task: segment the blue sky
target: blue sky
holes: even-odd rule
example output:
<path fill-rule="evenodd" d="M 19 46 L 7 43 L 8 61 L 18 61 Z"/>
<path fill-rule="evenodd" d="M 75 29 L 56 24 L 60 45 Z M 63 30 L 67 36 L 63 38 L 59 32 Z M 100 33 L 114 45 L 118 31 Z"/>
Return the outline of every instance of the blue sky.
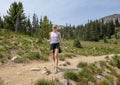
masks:
<path fill-rule="evenodd" d="M 40 19 L 41 16 L 43 16 L 47 15 L 48 17 L 54 24 L 64 25 L 67 24 L 65 23 L 75 25 L 82 24 L 86 23 L 89 20 L 93 20 L 98 19 L 105 16 L 113 14 L 119 14 L 120 12 L 120 0 L 0 0 L 0 16 L 6 15 L 11 3 L 15 1 L 21 1 L 23 4 L 26 16 L 30 16 L 32 18 L 33 13 L 36 13 Z"/>

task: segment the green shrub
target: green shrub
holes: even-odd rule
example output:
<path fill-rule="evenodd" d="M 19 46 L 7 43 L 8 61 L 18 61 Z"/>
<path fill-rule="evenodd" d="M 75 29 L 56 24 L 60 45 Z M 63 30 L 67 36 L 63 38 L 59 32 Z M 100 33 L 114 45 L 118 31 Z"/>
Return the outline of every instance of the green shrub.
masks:
<path fill-rule="evenodd" d="M 62 61 L 66 60 L 65 59 L 65 56 L 63 55 L 59 55 L 59 59 Z"/>
<path fill-rule="evenodd" d="M 119 68 L 120 68 L 120 56 L 117 56 L 113 57 L 113 58 L 110 63 L 111 65 L 116 66 Z"/>
<path fill-rule="evenodd" d="M 64 77 L 67 79 L 70 79 L 76 81 L 78 80 L 78 77 L 76 73 L 71 71 L 67 71 L 69 72 L 64 73 Z"/>
<path fill-rule="evenodd" d="M 118 44 L 118 42 L 116 41 L 114 41 L 114 44 Z"/>
<path fill-rule="evenodd" d="M 116 66 L 120 69 L 120 56 L 116 56 L 116 59 L 115 59 L 117 63 L 116 62 Z"/>
<path fill-rule="evenodd" d="M 21 56 L 25 53 L 21 51 L 20 51 L 16 53 Z"/>
<path fill-rule="evenodd" d="M 74 54 L 70 54 L 66 53 L 67 54 L 61 54 L 59 55 L 59 59 L 63 61 L 66 59 L 64 58 L 71 58 L 76 56 Z"/>
<path fill-rule="evenodd" d="M 22 57 L 21 57 L 15 60 L 15 63 L 22 63 L 27 62 L 27 58 L 24 56 Z"/>
<path fill-rule="evenodd" d="M 65 54 L 63 55 L 67 58 L 72 58 L 74 56 L 71 54 Z"/>
<path fill-rule="evenodd" d="M 90 73 L 84 70 L 83 70 L 79 72 L 78 71 L 78 76 L 80 80 L 83 79 L 87 79 L 87 81 L 95 81 L 95 79 L 93 75 L 93 74 Z"/>
<path fill-rule="evenodd" d="M 40 58 L 41 59 L 39 60 L 48 61 L 48 55 L 42 55 Z"/>
<path fill-rule="evenodd" d="M 104 43 L 108 43 L 108 39 L 107 41 L 106 37 L 103 38 L 104 42 Z"/>
<path fill-rule="evenodd" d="M 106 62 L 104 61 L 99 61 L 101 67 L 105 67 L 106 66 Z"/>
<path fill-rule="evenodd" d="M 67 61 L 66 62 L 67 65 L 71 65 L 71 63 Z"/>
<path fill-rule="evenodd" d="M 77 66 L 77 67 L 82 68 L 86 67 L 88 64 L 89 63 L 84 62 L 80 62 Z"/>
<path fill-rule="evenodd" d="M 6 47 L 2 47 L 4 48 L 0 48 L 0 51 L 7 51 L 9 49 Z"/>
<path fill-rule="evenodd" d="M 104 80 L 102 85 L 110 85 L 110 84 L 109 80 L 106 79 Z"/>
<path fill-rule="evenodd" d="M 36 59 L 34 60 L 40 59 L 41 56 L 40 56 L 39 52 L 31 52 L 25 56 L 27 57 L 27 58 L 31 60 L 33 60 Z"/>
<path fill-rule="evenodd" d="M 97 68 L 94 63 L 93 64 L 89 64 L 88 67 L 89 68 L 91 69 L 93 73 L 97 73 Z"/>
<path fill-rule="evenodd" d="M 75 39 L 73 44 L 74 46 L 74 47 L 78 48 L 82 48 L 81 44 L 79 40 L 80 39 Z"/>
<path fill-rule="evenodd" d="M 0 59 L 4 58 L 3 57 L 3 56 L 0 52 Z"/>
<path fill-rule="evenodd" d="M 39 80 L 33 85 L 56 85 L 54 81 L 50 80 L 41 79 L 43 80 Z"/>

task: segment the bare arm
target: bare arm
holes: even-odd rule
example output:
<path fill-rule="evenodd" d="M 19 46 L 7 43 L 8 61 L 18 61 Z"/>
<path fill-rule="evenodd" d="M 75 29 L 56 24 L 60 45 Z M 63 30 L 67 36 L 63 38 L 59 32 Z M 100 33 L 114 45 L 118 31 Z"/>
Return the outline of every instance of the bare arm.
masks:
<path fill-rule="evenodd" d="M 63 45 L 63 43 L 60 32 L 58 32 L 59 38 L 60 43 Z"/>

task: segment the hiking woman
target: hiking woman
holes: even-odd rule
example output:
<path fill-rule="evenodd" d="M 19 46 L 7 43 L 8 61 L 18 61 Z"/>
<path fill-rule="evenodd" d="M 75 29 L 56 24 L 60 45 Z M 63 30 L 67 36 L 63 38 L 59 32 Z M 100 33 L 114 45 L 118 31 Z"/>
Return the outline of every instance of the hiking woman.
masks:
<path fill-rule="evenodd" d="M 60 46 L 61 36 L 59 32 L 57 30 L 57 25 L 53 25 L 52 28 L 52 32 L 50 32 L 50 49 L 52 52 L 52 57 L 54 66 L 54 70 L 56 74 L 58 71 L 58 54 L 60 51 Z"/>

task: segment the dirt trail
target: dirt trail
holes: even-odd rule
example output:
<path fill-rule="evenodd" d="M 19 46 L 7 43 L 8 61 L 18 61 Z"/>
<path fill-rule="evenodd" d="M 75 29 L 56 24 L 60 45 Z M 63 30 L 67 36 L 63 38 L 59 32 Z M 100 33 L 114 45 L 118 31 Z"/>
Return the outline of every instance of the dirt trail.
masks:
<path fill-rule="evenodd" d="M 65 63 L 67 61 L 71 63 L 70 65 L 64 66 L 60 66 L 61 69 L 59 73 L 55 74 L 54 74 L 53 70 L 53 66 L 51 61 L 46 62 L 38 61 L 32 61 L 31 63 L 27 64 L 13 64 L 9 63 L 11 64 L 1 65 L 0 68 L 0 77 L 5 81 L 6 85 L 33 85 L 36 80 L 44 78 L 46 79 L 63 78 L 63 75 L 62 75 L 65 71 L 72 70 L 76 70 L 76 71 L 80 69 L 77 68 L 77 64 L 80 62 L 86 62 L 91 63 L 103 60 L 105 60 L 105 58 L 107 55 L 102 55 L 104 56 L 95 56 L 97 57 L 91 56 L 86 57 L 84 56 L 80 56 L 69 59 L 67 59 L 64 61 L 60 61 L 59 64 L 61 65 Z M 48 70 L 52 72 L 50 73 L 52 74 L 48 75 L 42 73 L 45 66 L 46 67 L 47 67 Z M 31 71 L 31 68 L 36 68 L 34 67 L 40 68 L 40 71 Z M 108 55 L 108 56 L 112 57 L 110 56 L 114 56 L 114 54 L 110 54 L 112 55 Z"/>

